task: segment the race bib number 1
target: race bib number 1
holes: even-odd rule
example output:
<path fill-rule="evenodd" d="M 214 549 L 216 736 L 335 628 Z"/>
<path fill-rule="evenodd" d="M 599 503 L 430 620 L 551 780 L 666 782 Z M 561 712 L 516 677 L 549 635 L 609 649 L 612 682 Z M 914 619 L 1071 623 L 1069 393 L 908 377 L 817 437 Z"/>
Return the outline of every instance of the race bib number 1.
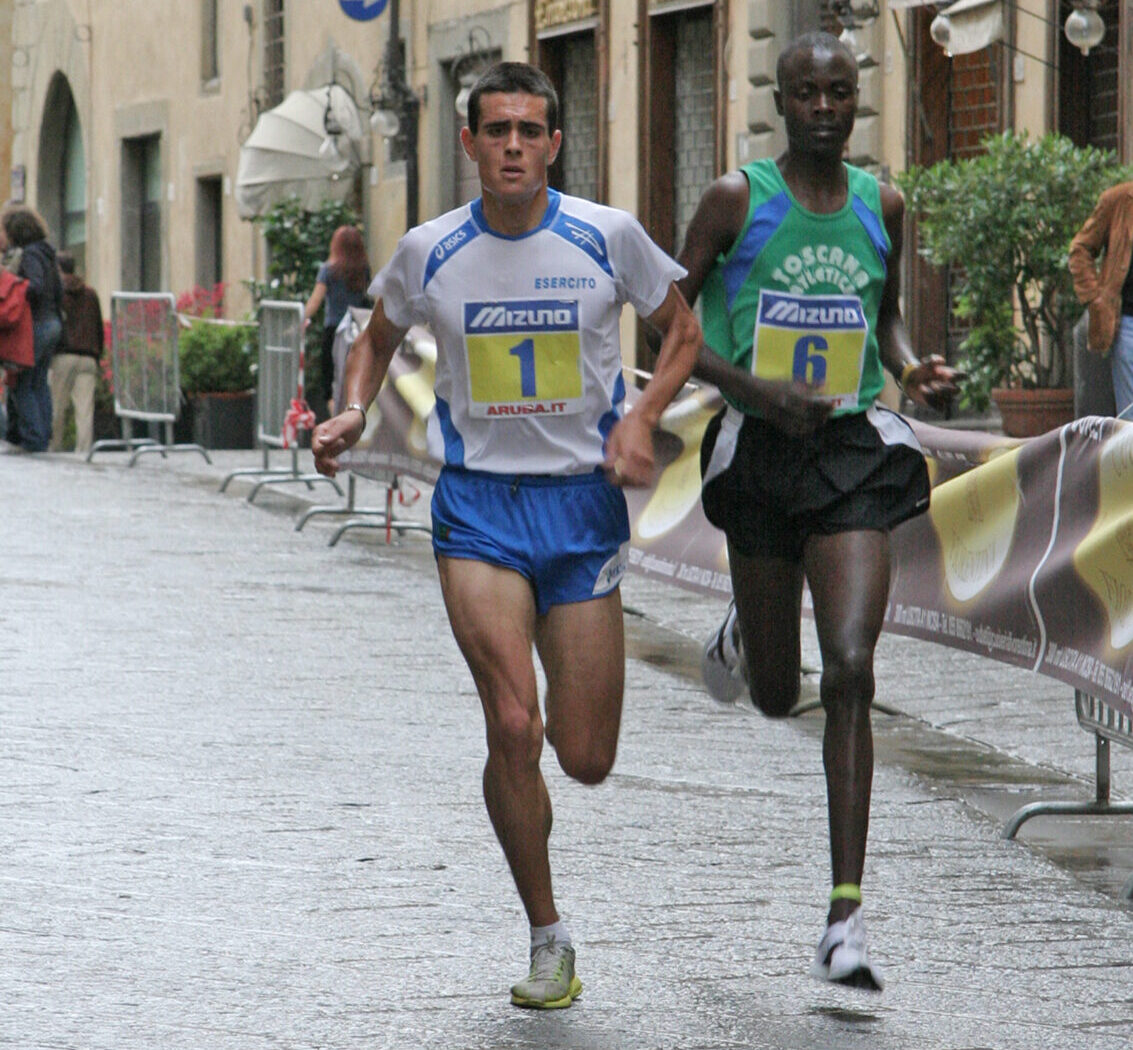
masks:
<path fill-rule="evenodd" d="M 463 303 L 464 338 L 468 362 L 471 416 L 481 418 L 501 418 L 537 415 L 570 415 L 583 411 L 580 353 L 579 309 L 577 300 L 506 300 Z"/>
<path fill-rule="evenodd" d="M 765 290 L 761 292 L 753 341 L 752 372 L 763 379 L 792 380 L 822 385 L 821 399 L 829 402 L 836 408 L 853 407 L 858 404 L 868 327 L 860 300 L 852 296 L 802 296 Z"/>

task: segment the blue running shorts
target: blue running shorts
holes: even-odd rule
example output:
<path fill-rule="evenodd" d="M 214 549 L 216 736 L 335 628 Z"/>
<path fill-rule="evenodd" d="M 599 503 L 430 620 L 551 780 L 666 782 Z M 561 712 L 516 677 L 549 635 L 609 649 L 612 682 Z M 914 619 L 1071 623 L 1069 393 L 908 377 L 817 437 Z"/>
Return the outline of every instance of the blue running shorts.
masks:
<path fill-rule="evenodd" d="M 618 587 L 627 567 L 630 530 L 624 494 L 600 472 L 569 476 L 507 475 L 444 467 L 431 498 L 434 555 L 479 561 L 516 571 L 529 580 L 534 590 L 537 614 L 543 615 L 554 605 L 578 602 L 607 595 Z"/>

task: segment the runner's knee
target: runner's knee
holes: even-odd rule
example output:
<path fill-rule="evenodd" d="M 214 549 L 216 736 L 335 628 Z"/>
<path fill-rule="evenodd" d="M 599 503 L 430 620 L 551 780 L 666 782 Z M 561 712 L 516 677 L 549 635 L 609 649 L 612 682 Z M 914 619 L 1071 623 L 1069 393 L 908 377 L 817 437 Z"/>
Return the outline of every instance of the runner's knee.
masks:
<path fill-rule="evenodd" d="M 875 688 L 872 649 L 860 648 L 824 659 L 821 683 L 821 697 L 823 705 L 828 708 L 836 704 L 871 704 Z"/>
<path fill-rule="evenodd" d="M 551 742 L 561 769 L 574 780 L 586 785 L 595 785 L 603 782 L 613 767 L 616 755 L 618 733 L 615 725 L 612 732 L 603 730 L 592 724 L 573 724 L 549 738 Z"/>
<path fill-rule="evenodd" d="M 511 768 L 525 768 L 538 764 L 542 749 L 543 727 L 537 712 L 516 704 L 499 711 L 489 719 L 487 732 L 489 753 L 497 755 Z"/>
<path fill-rule="evenodd" d="M 616 755 L 616 742 L 608 745 L 591 742 L 588 746 L 556 747 L 556 755 L 560 766 L 565 773 L 573 779 L 585 785 L 596 785 L 602 783 L 612 769 Z"/>
<path fill-rule="evenodd" d="M 750 682 L 749 689 L 753 704 L 764 715 L 771 718 L 786 718 L 799 701 L 799 684 L 798 675 L 794 674 L 790 680 L 777 683 L 761 679 Z"/>

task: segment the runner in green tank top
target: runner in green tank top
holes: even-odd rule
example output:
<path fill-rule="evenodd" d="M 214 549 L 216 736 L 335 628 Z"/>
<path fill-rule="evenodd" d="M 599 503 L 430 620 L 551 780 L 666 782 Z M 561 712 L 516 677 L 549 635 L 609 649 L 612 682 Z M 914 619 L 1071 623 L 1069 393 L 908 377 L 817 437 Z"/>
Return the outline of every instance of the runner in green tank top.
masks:
<path fill-rule="evenodd" d="M 876 403 L 887 367 L 912 400 L 939 408 L 955 393 L 956 373 L 937 356 L 919 359 L 910 344 L 898 304 L 903 202 L 895 191 L 842 161 L 857 106 L 858 67 L 848 49 L 830 34 L 814 33 L 790 43 L 779 58 L 776 105 L 785 122 L 789 149 L 776 161 L 759 161 L 719 179 L 707 189 L 689 228 L 679 260 L 689 272 L 678 284 L 691 304 L 703 293 L 704 347 L 696 374 L 719 387 L 729 405 L 710 425 L 702 449 L 705 513 L 727 536 L 735 606 L 705 647 L 704 678 L 713 697 L 731 703 L 746 687 L 760 712 L 784 718 L 798 702 L 801 652 L 800 616 L 803 582 L 809 586 L 823 664 L 820 693 L 826 716 L 823 754 L 827 788 L 833 888 L 827 922 L 810 972 L 824 980 L 880 991 L 883 979 L 868 955 L 860 909 L 873 765 L 870 711 L 874 690 L 873 656 L 883 619 L 889 584 L 889 528 L 928 507 L 929 487 L 924 457 L 905 420 Z"/>

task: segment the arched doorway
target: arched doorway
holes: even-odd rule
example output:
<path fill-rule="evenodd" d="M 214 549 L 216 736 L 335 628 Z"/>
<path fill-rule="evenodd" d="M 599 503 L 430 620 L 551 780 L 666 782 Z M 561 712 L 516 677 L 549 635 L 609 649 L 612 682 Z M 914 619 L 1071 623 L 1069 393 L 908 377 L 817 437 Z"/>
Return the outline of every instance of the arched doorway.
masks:
<path fill-rule="evenodd" d="M 40 131 L 37 199 L 40 211 L 48 225 L 50 236 L 57 248 L 65 248 L 74 255 L 78 272 L 86 273 L 87 219 L 87 194 L 86 163 L 81 122 L 68 81 L 62 73 L 56 73 L 48 89 Z"/>

